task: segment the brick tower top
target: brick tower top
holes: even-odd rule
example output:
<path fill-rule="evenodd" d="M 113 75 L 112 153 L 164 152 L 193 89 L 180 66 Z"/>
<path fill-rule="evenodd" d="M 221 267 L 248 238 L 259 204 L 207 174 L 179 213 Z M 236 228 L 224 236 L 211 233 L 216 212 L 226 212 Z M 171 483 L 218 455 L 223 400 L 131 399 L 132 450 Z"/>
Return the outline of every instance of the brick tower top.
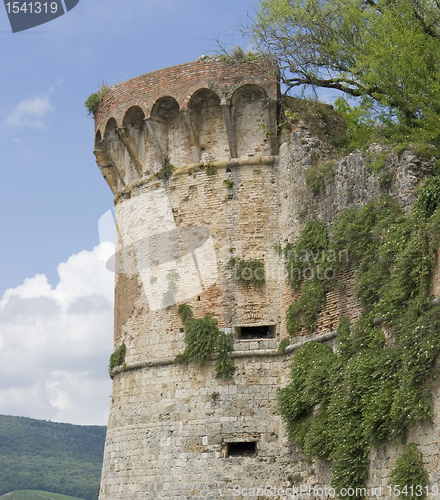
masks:
<path fill-rule="evenodd" d="M 151 72 L 131 79 L 116 86 L 103 100 L 95 116 L 95 127 L 103 134 L 108 120 L 113 117 L 120 127 L 128 110 L 133 106 L 139 106 L 143 111 L 146 117 L 150 116 L 155 105 L 164 97 L 170 97 L 176 100 L 180 109 L 191 109 L 191 101 L 195 99 L 198 92 L 204 89 L 208 89 L 216 93 L 220 99 L 222 104 L 228 103 L 236 90 L 245 85 L 257 85 L 264 90 L 268 99 L 277 99 L 279 91 L 277 72 L 274 66 L 268 61 L 260 61 L 244 63 L 232 63 L 224 61 L 195 61 Z"/>
<path fill-rule="evenodd" d="M 148 73 L 115 86 L 103 99 L 95 115 L 95 153 L 98 165 L 114 194 L 118 193 L 125 187 L 158 171 L 167 158 L 176 168 L 205 161 L 229 161 L 233 158 L 248 157 L 256 154 L 277 155 L 276 103 L 279 96 L 278 71 L 270 60 L 265 59 L 244 63 L 234 63 L 208 59 L 202 61 L 196 61 Z M 118 167 L 126 161 L 121 157 L 128 152 L 132 164 L 127 168 Z"/>

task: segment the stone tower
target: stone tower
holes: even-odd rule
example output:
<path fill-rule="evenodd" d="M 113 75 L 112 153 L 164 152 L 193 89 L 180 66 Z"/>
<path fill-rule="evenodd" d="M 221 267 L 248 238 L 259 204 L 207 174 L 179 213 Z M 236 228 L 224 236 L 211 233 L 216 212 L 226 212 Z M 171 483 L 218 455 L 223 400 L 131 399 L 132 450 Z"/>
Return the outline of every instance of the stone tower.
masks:
<path fill-rule="evenodd" d="M 282 354 L 277 351 L 280 340 L 288 337 L 285 322 L 286 310 L 295 297 L 284 276 L 284 266 L 274 248 L 276 244 L 290 242 L 300 228 L 303 206 L 313 206 L 314 215 L 328 223 L 346 206 L 359 206 L 380 193 L 380 186 L 371 169 L 367 169 L 361 153 L 349 156 L 334 165 L 334 178 L 325 195 L 313 196 L 306 191 L 305 172 L 310 165 L 327 159 L 329 152 L 299 124 L 283 144 L 278 146 L 277 106 L 279 94 L 277 74 L 267 61 L 231 63 L 208 58 L 143 75 L 114 87 L 102 101 L 95 115 L 95 155 L 100 169 L 115 197 L 116 224 L 114 349 L 126 345 L 125 363 L 112 371 L 113 387 L 99 500 L 158 499 L 240 499 L 239 493 L 254 487 L 259 497 L 286 498 L 273 492 L 292 483 L 291 477 L 301 472 L 305 482 L 314 486 L 330 484 L 330 469 L 326 463 L 304 461 L 298 451 L 290 445 L 275 404 L 277 390 L 288 383 L 290 360 L 295 349 L 307 339 L 332 340 L 340 316 L 356 317 L 358 306 L 352 295 L 352 274 L 340 276 L 349 286 L 328 291 L 325 309 L 319 315 L 316 331 L 301 333 Z M 232 355 L 237 369 L 232 379 L 215 379 L 214 359 L 202 365 L 174 363 L 175 357 L 185 350 L 184 333 L 176 304 L 189 303 L 198 319 L 208 314 L 217 320 L 220 329 L 235 336 Z M 231 258 L 263 263 L 265 281 L 262 287 L 244 286 L 229 265 Z M 392 167 L 400 171 L 393 195 L 404 205 L 418 181 L 411 171 L 414 160 L 408 157 L 408 161 Z"/>
<path fill-rule="evenodd" d="M 265 62 L 232 64 L 208 59 L 145 74 L 114 87 L 102 102 L 96 114 L 95 153 L 99 168 L 114 194 L 117 228 L 114 348 L 126 343 L 125 370 L 114 370 L 112 398 L 100 495 L 100 500 L 138 498 L 234 498 L 232 487 L 244 480 L 253 483 L 280 476 L 280 418 L 274 415 L 275 393 L 281 377 L 274 355 L 283 327 L 285 289 L 280 286 L 274 245 L 280 241 L 277 109 L 279 86 L 276 74 Z M 168 251 L 176 231 L 184 241 L 199 235 L 200 243 L 188 242 L 175 264 L 182 269 L 175 301 L 191 304 L 197 319 L 210 312 L 222 330 L 235 333 L 234 355 L 237 370 L 232 380 L 216 379 L 212 361 L 204 365 L 176 365 L 173 358 L 185 349 L 181 320 L 172 304 L 165 308 L 161 300 L 169 285 L 170 266 L 160 253 Z M 257 259 L 273 269 L 273 276 L 266 275 L 266 283 L 261 288 L 244 287 L 235 281 L 227 264 L 232 254 L 243 259 Z M 141 251 L 142 241 L 162 241 L 161 250 Z M 163 165 L 175 166 L 171 178 L 160 178 Z"/>

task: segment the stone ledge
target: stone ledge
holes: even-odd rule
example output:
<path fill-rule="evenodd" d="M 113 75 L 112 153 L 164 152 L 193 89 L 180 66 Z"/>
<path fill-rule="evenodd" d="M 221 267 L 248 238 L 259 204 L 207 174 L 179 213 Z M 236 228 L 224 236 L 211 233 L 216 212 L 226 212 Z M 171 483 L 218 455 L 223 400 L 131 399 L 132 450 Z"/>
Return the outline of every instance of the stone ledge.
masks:
<path fill-rule="evenodd" d="M 322 342 L 329 341 L 336 337 L 336 329 L 328 333 L 319 335 L 315 335 L 294 344 L 288 346 L 282 354 L 276 349 L 254 349 L 231 352 L 231 358 L 261 357 L 274 356 L 283 356 L 292 352 L 306 343 L 311 341 Z M 158 358 L 150 360 L 137 362 L 121 365 L 110 372 L 110 377 L 113 379 L 115 375 L 127 371 L 135 370 L 155 366 L 164 366 L 174 364 L 175 357 L 166 357 L 164 358 Z M 210 359 L 215 359 L 213 355 Z"/>

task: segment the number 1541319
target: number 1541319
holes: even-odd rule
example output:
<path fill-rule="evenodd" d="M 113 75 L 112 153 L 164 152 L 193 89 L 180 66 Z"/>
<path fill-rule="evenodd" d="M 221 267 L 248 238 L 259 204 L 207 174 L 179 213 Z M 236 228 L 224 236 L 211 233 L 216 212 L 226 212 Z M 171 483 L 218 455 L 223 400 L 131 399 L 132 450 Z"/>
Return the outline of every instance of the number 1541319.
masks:
<path fill-rule="evenodd" d="M 5 4 L 8 14 L 31 13 L 39 14 L 42 13 L 46 14 L 51 13 L 53 14 L 57 12 L 58 7 L 57 2 L 44 2 L 46 3 L 38 2 L 23 2 L 25 3 L 17 2 L 9 2 Z"/>

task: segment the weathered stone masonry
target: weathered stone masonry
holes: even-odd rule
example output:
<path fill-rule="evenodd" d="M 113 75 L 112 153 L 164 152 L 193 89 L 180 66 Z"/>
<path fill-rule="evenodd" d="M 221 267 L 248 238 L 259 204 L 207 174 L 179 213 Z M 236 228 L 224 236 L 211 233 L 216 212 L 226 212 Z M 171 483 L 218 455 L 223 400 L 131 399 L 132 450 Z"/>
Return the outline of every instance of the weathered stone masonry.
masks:
<path fill-rule="evenodd" d="M 203 366 L 173 364 L 174 357 L 184 350 L 182 324 L 174 306 L 151 311 L 140 276 L 136 271 L 116 274 L 114 346 L 127 345 L 126 368 L 115 372 L 99 500 L 154 499 L 233 499 L 233 485 L 246 488 L 270 485 L 286 488 L 293 473 L 301 473 L 305 485 L 330 485 L 330 465 L 320 462 L 309 463 L 288 441 L 275 407 L 276 391 L 288 383 L 290 361 L 298 344 L 310 338 L 331 342 L 340 316 L 356 317 L 359 308 L 352 294 L 352 275 L 346 273 L 337 276 L 348 283 L 346 289 L 335 288 L 328 293 L 326 309 L 320 313 L 316 332 L 302 332 L 282 356 L 277 351 L 278 342 L 286 336 L 284 313 L 294 297 L 284 278 L 284 268 L 273 247 L 277 243 L 294 242 L 303 224 L 300 214 L 307 203 L 316 218 L 329 222 L 346 206 L 360 206 L 381 192 L 375 175 L 366 168 L 364 154 L 356 153 L 335 163 L 335 177 L 324 194 L 313 197 L 305 186 L 305 171 L 310 165 L 312 152 L 321 150 L 324 162 L 332 153 L 300 126 L 280 141 L 277 135 L 277 104 L 279 89 L 276 73 L 265 63 L 234 64 L 209 60 L 193 62 L 143 75 L 115 87 L 103 100 L 96 115 L 95 153 L 100 170 L 115 195 L 116 221 L 128 231 L 136 231 L 139 214 L 126 209 L 135 198 L 165 188 L 175 225 L 208 228 L 214 242 L 218 276 L 216 283 L 187 301 L 198 319 L 209 313 L 218 320 L 219 327 L 236 334 L 233 356 L 238 367 L 233 380 L 215 380 L 212 361 Z M 393 174 L 390 192 L 405 208 L 411 203 L 420 165 L 410 154 L 400 158 L 388 151 L 387 167 Z M 239 286 L 227 264 L 232 255 L 245 259 L 259 259 L 265 263 L 266 284 L 258 290 Z M 430 427 L 414 429 L 414 439 L 420 443 L 433 482 L 439 460 L 434 449 L 428 449 L 427 439 L 437 443 L 440 429 L 438 416 Z M 398 449 L 393 447 L 372 457 L 372 485 L 385 484 Z M 238 339 L 241 329 L 257 326 L 270 328 L 272 339 Z M 156 176 L 166 160 L 175 167 L 172 178 L 160 182 Z M 224 185 L 225 178 L 234 182 L 232 189 Z"/>

